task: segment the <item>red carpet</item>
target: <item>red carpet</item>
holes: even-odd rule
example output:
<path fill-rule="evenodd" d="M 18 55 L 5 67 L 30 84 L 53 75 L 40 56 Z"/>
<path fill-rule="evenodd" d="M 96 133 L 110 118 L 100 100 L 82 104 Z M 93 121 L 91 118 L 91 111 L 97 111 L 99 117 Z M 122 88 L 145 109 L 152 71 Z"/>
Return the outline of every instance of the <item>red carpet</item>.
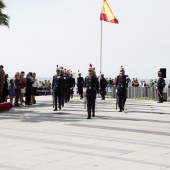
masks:
<path fill-rule="evenodd" d="M 3 111 L 5 111 L 11 109 L 12 107 L 11 103 L 7 102 L 3 102 L 5 103 L 0 103 L 0 112 Z"/>

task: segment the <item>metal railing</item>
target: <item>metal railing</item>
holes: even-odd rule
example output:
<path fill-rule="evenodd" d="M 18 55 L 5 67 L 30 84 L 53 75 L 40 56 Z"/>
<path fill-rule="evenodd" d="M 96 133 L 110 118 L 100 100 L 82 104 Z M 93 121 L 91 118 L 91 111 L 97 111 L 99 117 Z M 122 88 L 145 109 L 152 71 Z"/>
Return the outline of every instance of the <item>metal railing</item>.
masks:
<path fill-rule="evenodd" d="M 158 93 L 156 88 L 154 87 L 148 87 L 150 88 L 144 87 L 128 87 L 127 90 L 127 98 L 131 99 L 150 100 L 158 100 Z M 116 98 L 116 88 L 115 86 L 111 86 L 106 88 L 106 96 L 112 98 Z M 163 90 L 163 100 L 166 101 L 170 101 L 170 88 L 165 87 Z"/>

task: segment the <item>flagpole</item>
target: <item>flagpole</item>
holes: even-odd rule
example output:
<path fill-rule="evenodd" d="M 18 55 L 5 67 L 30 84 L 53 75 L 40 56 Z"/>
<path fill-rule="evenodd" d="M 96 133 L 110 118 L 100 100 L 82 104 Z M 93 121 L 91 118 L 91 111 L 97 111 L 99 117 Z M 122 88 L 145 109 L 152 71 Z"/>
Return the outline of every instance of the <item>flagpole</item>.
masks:
<path fill-rule="evenodd" d="M 100 75 L 102 72 L 102 20 L 101 22 L 101 38 L 100 42 L 101 40 L 100 45 Z"/>

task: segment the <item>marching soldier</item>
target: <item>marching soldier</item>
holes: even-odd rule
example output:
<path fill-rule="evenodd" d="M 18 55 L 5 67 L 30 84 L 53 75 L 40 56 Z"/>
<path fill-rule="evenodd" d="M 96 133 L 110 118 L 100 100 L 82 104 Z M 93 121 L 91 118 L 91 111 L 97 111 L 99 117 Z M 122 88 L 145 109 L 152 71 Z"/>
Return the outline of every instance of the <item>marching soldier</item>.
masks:
<path fill-rule="evenodd" d="M 74 91 L 75 85 L 75 78 L 73 78 L 73 74 L 71 73 L 69 77 L 69 81 L 70 93 L 70 97 L 73 98 Z"/>
<path fill-rule="evenodd" d="M 117 77 L 116 79 L 116 83 L 114 84 L 116 84 L 118 99 L 118 105 L 120 109 L 119 113 L 120 112 L 124 111 L 125 101 L 126 103 L 126 97 L 127 89 L 126 89 L 128 85 L 127 78 L 127 76 L 123 74 L 125 74 L 125 72 L 123 68 L 122 70 L 121 68 L 120 73 Z"/>
<path fill-rule="evenodd" d="M 65 92 L 66 90 L 66 82 L 65 73 L 62 66 L 61 68 L 60 66 L 60 75 L 62 78 L 62 91 L 61 104 L 63 108 L 64 106 Z"/>
<path fill-rule="evenodd" d="M 94 75 L 94 73 L 92 69 L 91 68 L 87 71 L 89 71 L 89 73 L 87 77 L 86 76 L 85 85 L 86 89 L 87 105 L 87 109 L 88 115 L 87 119 L 91 119 L 91 110 L 92 112 L 92 116 L 95 117 L 95 104 L 96 94 L 99 93 L 99 84 L 97 79 Z"/>
<path fill-rule="evenodd" d="M 81 78 L 81 73 L 78 74 L 79 77 L 77 79 L 77 83 L 78 93 L 80 97 L 80 99 L 83 99 L 83 92 L 84 80 L 82 76 Z"/>
<path fill-rule="evenodd" d="M 53 101 L 54 111 L 57 111 L 59 107 L 60 110 L 61 109 L 62 99 L 62 90 L 63 92 L 62 87 L 62 77 L 60 75 L 60 70 L 57 65 L 56 75 L 54 76 L 53 77 L 52 85 L 53 93 Z"/>
<path fill-rule="evenodd" d="M 70 98 L 70 76 L 69 78 L 70 73 L 68 69 L 66 72 L 66 103 L 69 102 Z"/>
<path fill-rule="evenodd" d="M 106 86 L 107 88 L 108 83 L 104 77 L 103 73 L 102 75 L 101 73 L 100 84 L 100 94 L 102 98 L 101 100 L 105 100 L 106 90 Z"/>

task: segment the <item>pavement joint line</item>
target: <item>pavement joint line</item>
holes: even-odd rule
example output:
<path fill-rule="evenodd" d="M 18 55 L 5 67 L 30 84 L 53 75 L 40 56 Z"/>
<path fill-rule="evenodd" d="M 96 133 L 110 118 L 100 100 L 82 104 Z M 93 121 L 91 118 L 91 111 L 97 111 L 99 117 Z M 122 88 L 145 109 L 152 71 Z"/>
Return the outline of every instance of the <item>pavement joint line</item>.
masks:
<path fill-rule="evenodd" d="M 46 143 L 50 144 L 59 145 L 73 147 L 78 148 L 82 148 L 94 150 L 104 150 L 108 152 L 126 153 L 132 152 L 131 150 L 121 149 L 113 148 L 109 147 L 97 146 L 93 146 L 86 144 L 80 144 L 76 143 L 66 142 L 51 140 L 37 138 L 25 137 L 10 135 L 5 135 L 1 134 L 0 137 L 1 138 L 6 138 L 18 140 L 23 140 L 36 142 L 41 143 Z"/>
<path fill-rule="evenodd" d="M 130 144 L 136 144 L 150 146 L 161 147 L 166 148 L 170 148 L 170 143 L 166 143 L 154 142 L 147 141 L 135 140 L 133 138 L 133 142 L 131 139 L 127 139 L 126 137 L 126 139 L 113 137 L 107 137 L 103 138 L 103 136 L 94 136 L 94 135 L 92 136 L 88 134 L 83 134 L 85 135 L 78 133 L 73 133 L 72 131 L 71 135 L 70 132 L 66 133 L 63 134 L 62 130 L 61 132 L 53 132 L 53 134 L 50 130 L 50 132 L 39 131 L 25 130 L 21 129 L 7 128 L 0 127 L 0 129 L 11 130 L 27 132 L 30 132 L 44 134 L 49 134 L 54 135 L 52 134 L 58 135 L 69 136 L 74 137 L 78 137 L 79 139 L 79 137 L 87 139 L 95 139 L 105 141 L 105 140 L 109 141 L 113 141 Z M 163 145 L 167 145 L 168 146 L 163 146 Z M 75 135 L 73 136 L 72 134 L 73 134 Z M 88 135 L 89 137 L 86 136 Z"/>
<path fill-rule="evenodd" d="M 12 170 L 31 170 L 27 168 L 22 168 L 24 167 L 21 168 L 16 166 L 12 166 L 11 164 L 11 166 L 9 165 L 0 163 L 0 168 L 3 168 L 9 170 L 7 169 Z"/>
<path fill-rule="evenodd" d="M 113 127 L 103 126 L 95 125 L 91 125 L 76 123 L 70 123 L 72 124 L 68 124 L 68 126 L 73 126 L 85 128 L 93 128 L 107 130 L 120 131 L 134 133 L 132 132 L 141 133 L 155 135 L 166 136 L 170 136 L 170 133 L 166 132 L 155 131 L 151 130 L 143 130 L 139 129 L 125 128 Z"/>
<path fill-rule="evenodd" d="M 130 162 L 142 164 L 151 165 L 163 167 L 169 167 L 169 165 L 165 164 L 156 163 L 148 162 L 144 161 L 146 160 L 137 160 L 126 158 L 122 158 L 118 156 L 110 156 L 98 154 L 90 152 L 88 153 L 81 151 L 72 151 L 64 149 L 59 149 L 48 147 L 42 147 L 45 149 L 50 149 L 60 151 L 67 152 L 71 152 L 71 153 L 73 152 L 79 154 L 81 154 L 90 156 L 99 157 L 110 159 L 114 159 L 119 160 Z"/>
<path fill-rule="evenodd" d="M 130 165 L 131 169 L 152 169 L 163 170 L 170 169 L 170 164 L 169 160 L 170 156 L 170 137 L 165 135 L 170 132 L 169 124 L 170 120 L 169 103 L 158 104 L 154 101 L 147 101 L 129 100 L 128 98 L 126 105 L 128 109 L 128 114 L 123 113 L 118 115 L 118 111 L 115 110 L 115 99 L 107 99 L 104 101 L 100 101 L 97 98 L 96 117 L 91 120 L 86 120 L 87 114 L 86 109 L 83 108 L 83 102 L 76 98 L 67 103 L 61 111 L 55 113 L 53 112 L 51 96 L 46 96 L 39 98 L 38 95 L 36 99 L 38 104 L 31 107 L 15 108 L 9 111 L 0 113 L 0 169 L 21 170 L 31 170 L 35 169 L 44 170 L 48 169 L 55 170 L 59 167 L 64 170 L 85 169 L 117 169 L 126 168 L 127 165 Z M 77 124 L 85 126 L 92 126 L 95 128 L 82 128 L 75 126 L 70 126 L 70 124 Z M 121 128 L 129 129 L 128 130 L 134 129 L 133 133 L 128 133 Z M 156 131 L 157 135 L 153 135 L 152 131 Z M 113 129 L 117 131 L 108 130 Z"/>

